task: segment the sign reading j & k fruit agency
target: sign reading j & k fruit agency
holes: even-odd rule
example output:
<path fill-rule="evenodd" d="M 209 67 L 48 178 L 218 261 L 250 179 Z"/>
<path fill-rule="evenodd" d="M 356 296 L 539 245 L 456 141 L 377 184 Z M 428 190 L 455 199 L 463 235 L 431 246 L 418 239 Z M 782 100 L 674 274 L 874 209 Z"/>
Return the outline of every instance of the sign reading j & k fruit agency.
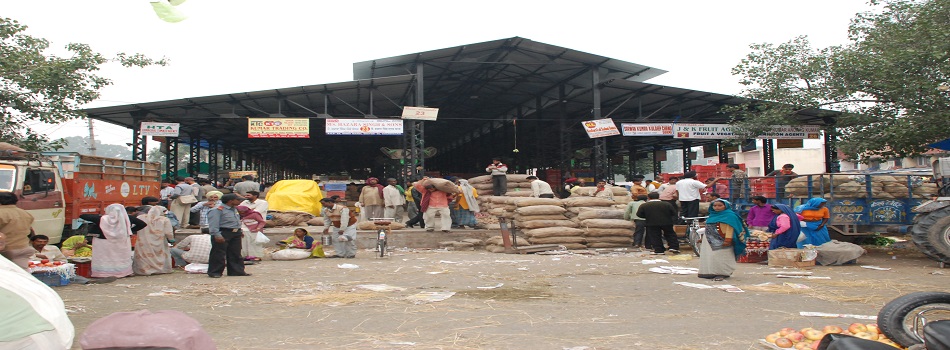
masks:
<path fill-rule="evenodd" d="M 143 136 L 177 137 L 179 136 L 180 123 L 170 123 L 148 122 L 142 122 L 140 128 L 140 134 Z"/>
<path fill-rule="evenodd" d="M 399 119 L 326 119 L 326 135 L 403 135 L 403 120 Z"/>
<path fill-rule="evenodd" d="M 439 109 L 437 108 L 414 107 L 410 106 L 404 106 L 403 108 L 402 119 L 424 120 L 427 121 L 436 121 Z"/>
<path fill-rule="evenodd" d="M 300 119 L 288 118 L 248 118 L 248 138 L 309 138 L 310 133 L 309 128 L 309 119 L 304 118 Z"/>
<path fill-rule="evenodd" d="M 669 123 L 621 123 L 622 135 L 625 136 L 673 136 L 673 124 Z"/>
<path fill-rule="evenodd" d="M 582 124 L 590 139 L 591 138 L 597 138 L 618 135 L 620 135 L 620 132 L 610 117 L 603 119 L 587 121 L 583 121 Z"/>
<path fill-rule="evenodd" d="M 725 139 L 738 137 L 733 131 L 733 126 L 728 124 L 673 124 L 673 134 L 674 138 L 696 139 Z M 771 127 L 771 131 L 756 137 L 758 139 L 815 139 L 820 138 L 820 127 L 811 125 L 797 126 L 778 125 Z"/>

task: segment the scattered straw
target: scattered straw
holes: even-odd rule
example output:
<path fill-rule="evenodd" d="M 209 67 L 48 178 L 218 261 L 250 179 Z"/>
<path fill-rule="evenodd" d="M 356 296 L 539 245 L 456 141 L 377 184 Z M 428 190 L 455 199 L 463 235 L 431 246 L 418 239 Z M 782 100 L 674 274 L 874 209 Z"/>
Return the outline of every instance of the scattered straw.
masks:
<path fill-rule="evenodd" d="M 303 295 L 279 298 L 274 298 L 273 301 L 293 306 L 306 305 L 347 305 L 371 299 L 380 297 L 380 293 L 368 292 L 325 292 L 320 294 L 310 295 Z"/>

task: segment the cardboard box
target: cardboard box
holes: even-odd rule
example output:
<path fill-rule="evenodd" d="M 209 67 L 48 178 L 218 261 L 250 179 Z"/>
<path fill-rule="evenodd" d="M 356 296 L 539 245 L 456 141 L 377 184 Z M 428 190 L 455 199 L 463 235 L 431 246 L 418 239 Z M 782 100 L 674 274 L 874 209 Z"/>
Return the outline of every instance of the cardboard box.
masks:
<path fill-rule="evenodd" d="M 803 260 L 805 249 L 777 249 L 768 251 L 768 265 L 778 267 L 810 268 L 815 266 L 815 259 L 807 260 Z"/>

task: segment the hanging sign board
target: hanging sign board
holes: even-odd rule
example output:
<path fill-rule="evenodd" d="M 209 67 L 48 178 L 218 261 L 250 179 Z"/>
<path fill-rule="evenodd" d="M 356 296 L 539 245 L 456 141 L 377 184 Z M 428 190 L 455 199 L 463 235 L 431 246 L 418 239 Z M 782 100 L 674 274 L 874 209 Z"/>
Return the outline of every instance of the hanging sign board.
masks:
<path fill-rule="evenodd" d="M 673 136 L 673 124 L 669 123 L 643 123 L 639 124 L 635 123 L 621 123 L 622 135 L 625 136 Z"/>
<path fill-rule="evenodd" d="M 326 119 L 326 135 L 403 135 L 403 120 L 399 119 Z"/>
<path fill-rule="evenodd" d="M 232 179 L 239 179 L 243 177 L 243 176 L 250 175 L 257 179 L 258 175 L 257 171 L 230 171 L 232 172 L 228 172 L 229 178 Z"/>
<path fill-rule="evenodd" d="M 147 122 L 142 122 L 140 128 L 140 135 L 145 136 L 174 137 L 178 137 L 180 125 L 179 123 L 169 123 Z"/>
<path fill-rule="evenodd" d="M 591 138 L 597 138 L 618 135 L 620 135 L 620 132 L 610 117 L 603 119 L 587 121 L 583 121 L 582 124 L 590 139 Z"/>
<path fill-rule="evenodd" d="M 695 139 L 719 139 L 738 138 L 733 132 L 733 127 L 728 124 L 674 124 L 673 127 L 674 138 Z M 755 137 L 759 139 L 815 139 L 820 138 L 820 126 L 773 126 L 771 132 Z"/>
<path fill-rule="evenodd" d="M 402 116 L 403 119 L 421 120 L 430 121 L 436 121 L 439 109 L 437 108 L 414 107 L 410 106 L 404 106 Z"/>
<path fill-rule="evenodd" d="M 309 138 L 310 133 L 309 128 L 309 119 L 304 118 L 300 119 L 290 118 L 248 118 L 248 138 Z"/>

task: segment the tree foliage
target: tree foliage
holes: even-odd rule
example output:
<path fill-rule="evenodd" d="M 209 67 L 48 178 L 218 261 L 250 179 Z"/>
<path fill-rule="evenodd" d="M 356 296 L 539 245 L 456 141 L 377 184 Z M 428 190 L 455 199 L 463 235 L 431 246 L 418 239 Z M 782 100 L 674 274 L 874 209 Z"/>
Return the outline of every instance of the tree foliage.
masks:
<path fill-rule="evenodd" d="M 746 86 L 742 94 L 752 100 L 745 105 L 725 107 L 722 112 L 732 115 L 739 133 L 750 137 L 760 134 L 771 125 L 796 124 L 803 122 L 795 117 L 797 112 L 809 109 L 823 109 L 835 112 L 821 114 L 824 121 L 833 123 L 840 135 L 839 149 L 852 159 L 869 159 L 875 155 L 886 158 L 912 156 L 927 151 L 926 145 L 950 137 L 950 93 L 939 88 L 950 83 L 950 0 L 889 0 L 870 2 L 872 10 L 856 15 L 849 28 L 849 44 L 824 48 L 813 48 L 806 37 L 798 37 L 779 45 L 765 43 L 750 45 L 752 51 L 733 70 L 733 74 L 742 76 L 741 83 Z"/>
<path fill-rule="evenodd" d="M 140 54 L 130 54 L 118 53 L 112 59 L 94 51 L 88 44 L 70 43 L 65 46 L 66 54 L 62 56 L 48 53 L 50 41 L 25 34 L 27 27 L 12 19 L 0 17 L 0 96 L 0 141 L 8 142 L 30 150 L 37 151 L 55 149 L 62 146 L 62 140 L 53 141 L 47 136 L 33 130 L 28 125 L 40 123 L 56 124 L 83 117 L 80 107 L 98 98 L 101 89 L 111 84 L 110 80 L 96 74 L 100 67 L 113 61 L 126 67 L 168 64 L 165 59 L 155 60 Z"/>

